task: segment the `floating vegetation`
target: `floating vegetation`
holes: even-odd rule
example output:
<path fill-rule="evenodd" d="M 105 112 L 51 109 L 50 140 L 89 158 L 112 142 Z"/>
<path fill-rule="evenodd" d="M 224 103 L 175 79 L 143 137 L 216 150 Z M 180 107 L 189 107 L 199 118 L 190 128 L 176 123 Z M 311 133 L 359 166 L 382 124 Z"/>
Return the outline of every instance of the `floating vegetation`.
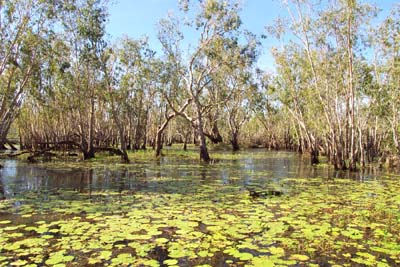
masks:
<path fill-rule="evenodd" d="M 219 177 L 203 180 L 197 176 L 198 166 L 179 167 L 189 171 L 186 177 L 151 176 L 137 182 L 147 186 L 125 187 L 120 190 L 109 189 L 89 190 L 71 190 L 56 188 L 46 191 L 27 191 L 0 202 L 0 266 L 173 266 L 355 266 L 400 266 L 400 184 L 397 177 L 387 175 L 375 180 L 360 182 L 348 179 L 300 178 L 284 178 L 264 180 L 260 178 L 266 170 L 254 171 L 251 185 L 245 184 L 240 177 L 228 183 Z M 164 165 L 163 168 L 174 168 L 174 165 Z M 233 174 L 241 176 L 240 172 Z"/>

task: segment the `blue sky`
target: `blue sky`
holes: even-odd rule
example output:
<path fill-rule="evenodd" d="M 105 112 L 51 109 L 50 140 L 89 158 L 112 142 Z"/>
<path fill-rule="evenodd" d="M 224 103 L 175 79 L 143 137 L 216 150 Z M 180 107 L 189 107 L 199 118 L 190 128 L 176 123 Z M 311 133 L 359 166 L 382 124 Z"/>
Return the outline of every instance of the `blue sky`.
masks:
<path fill-rule="evenodd" d="M 110 7 L 110 16 L 107 31 L 114 40 L 124 36 L 128 36 L 132 38 L 140 38 L 143 36 L 148 36 L 151 48 L 160 52 L 160 45 L 157 39 L 157 33 L 156 26 L 159 20 L 167 16 L 168 12 L 179 13 L 178 4 L 178 0 L 116 0 Z M 279 0 L 242 0 L 242 4 L 243 8 L 241 14 L 244 27 L 259 36 L 264 33 L 265 26 L 273 23 L 274 19 L 280 16 L 286 16 L 287 12 L 282 7 Z M 273 69 L 273 60 L 269 52 L 270 48 L 277 43 L 271 39 L 267 39 L 263 41 L 263 53 L 259 61 L 259 67 L 264 68 Z M 399 2 L 395 0 L 377 0 L 366 2 L 374 3 L 380 8 L 384 10 L 381 15 L 385 16 L 394 4 Z M 190 43 L 190 40 L 185 41 Z"/>

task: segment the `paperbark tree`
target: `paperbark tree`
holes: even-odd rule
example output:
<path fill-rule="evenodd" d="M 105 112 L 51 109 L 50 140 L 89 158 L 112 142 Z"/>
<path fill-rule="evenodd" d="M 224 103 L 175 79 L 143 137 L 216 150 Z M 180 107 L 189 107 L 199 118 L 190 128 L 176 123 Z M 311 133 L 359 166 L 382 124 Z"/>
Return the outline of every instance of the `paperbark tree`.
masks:
<path fill-rule="evenodd" d="M 4 149 L 7 142 L 7 135 L 13 122 L 18 114 L 24 99 L 30 90 L 34 90 L 35 81 L 33 81 L 40 67 L 40 61 L 42 52 L 49 36 L 48 30 L 52 19 L 50 13 L 52 7 L 40 1 L 30 0 L 8 0 L 4 1 L 0 1 L 0 99 L 0 149 Z"/>

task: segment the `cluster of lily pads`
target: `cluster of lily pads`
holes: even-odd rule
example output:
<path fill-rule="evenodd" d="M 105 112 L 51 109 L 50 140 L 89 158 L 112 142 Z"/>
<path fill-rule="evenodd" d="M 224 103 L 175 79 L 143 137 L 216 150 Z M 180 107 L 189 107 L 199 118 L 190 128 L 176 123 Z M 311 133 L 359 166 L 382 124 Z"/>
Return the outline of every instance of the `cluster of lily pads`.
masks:
<path fill-rule="evenodd" d="M 174 188 L 177 190 L 136 190 L 83 192 L 59 190 L 44 200 L 38 201 L 40 194 L 31 192 L 17 198 L 0 201 L 0 266 L 244 266 L 400 266 L 400 177 L 390 176 L 378 180 L 361 183 L 345 179 L 327 180 L 320 178 L 292 178 L 282 179 L 275 185 L 286 190 L 283 195 L 254 197 L 241 185 L 224 183 L 219 180 L 211 183 L 199 184 L 191 188 Z M 173 183 L 174 179 L 154 177 L 151 182 Z"/>

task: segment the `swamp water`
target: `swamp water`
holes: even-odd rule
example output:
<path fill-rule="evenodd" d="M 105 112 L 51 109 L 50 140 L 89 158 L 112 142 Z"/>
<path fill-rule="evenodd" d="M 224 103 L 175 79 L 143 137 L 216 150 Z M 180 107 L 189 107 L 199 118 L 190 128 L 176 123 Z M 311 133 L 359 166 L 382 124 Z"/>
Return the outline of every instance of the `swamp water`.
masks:
<path fill-rule="evenodd" d="M 326 166 L 311 167 L 294 153 L 251 150 L 235 154 L 221 154 L 219 162 L 209 165 L 201 165 L 197 161 L 175 156 L 167 156 L 158 161 L 139 160 L 129 165 L 94 165 L 89 168 L 71 164 L 27 164 L 15 161 L 3 161 L 4 168 L 0 170 L 0 260 L 0 266 L 225 266 L 400 266 L 400 176 L 382 171 L 355 173 L 335 172 Z"/>

